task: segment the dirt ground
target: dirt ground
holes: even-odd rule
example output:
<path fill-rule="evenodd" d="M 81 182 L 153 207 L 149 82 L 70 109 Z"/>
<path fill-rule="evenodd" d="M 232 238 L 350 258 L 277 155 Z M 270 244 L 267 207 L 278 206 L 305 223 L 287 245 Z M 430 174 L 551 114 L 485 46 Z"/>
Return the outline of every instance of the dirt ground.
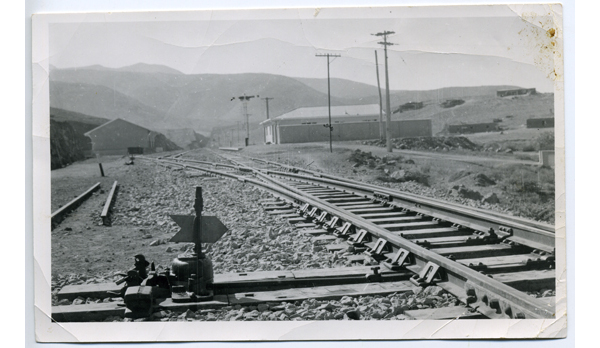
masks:
<path fill-rule="evenodd" d="M 256 202 L 272 196 L 252 186 L 237 181 L 203 176 L 197 172 L 167 168 L 148 161 L 137 159 L 134 165 L 124 165 L 127 159 L 118 157 L 103 158 L 103 165 L 106 177 L 101 178 L 96 161 L 77 163 L 52 173 L 52 199 L 53 211 L 97 182 L 101 181 L 101 189 L 95 193 L 51 231 L 51 265 L 53 290 L 59 289 L 62 285 L 112 281 L 115 274 L 123 272 L 133 267 L 134 255 L 142 254 L 158 268 L 167 267 L 174 258 L 192 247 L 194 243 L 174 243 L 167 241 L 180 230 L 169 215 L 194 215 L 194 204 L 195 186 L 203 187 L 204 209 L 203 214 L 217 216 L 229 231 L 216 243 L 205 249 L 214 263 L 214 273 L 303 268 L 344 267 L 343 263 L 329 263 L 331 256 L 324 250 L 317 250 L 308 236 L 298 235 L 286 220 L 268 215 Z M 111 186 L 116 179 L 120 184 L 112 211 L 112 226 L 103 226 L 100 216 Z M 269 256 L 259 260 L 256 256 L 262 254 Z M 215 160 L 198 154 L 203 160 Z"/>
<path fill-rule="evenodd" d="M 191 245 L 187 243 L 174 244 L 167 241 L 179 230 L 169 214 L 193 214 L 194 186 L 203 186 L 205 194 L 205 213 L 217 215 L 231 230 L 214 247 L 215 273 L 226 272 L 288 269 L 292 267 L 317 268 L 345 266 L 329 262 L 331 255 L 315 248 L 308 238 L 291 237 L 289 226 L 283 221 L 275 221 L 257 206 L 256 201 L 270 196 L 255 188 L 232 180 L 209 178 L 188 171 L 169 169 L 138 158 L 133 166 L 125 165 L 127 158 L 116 156 L 101 158 L 106 177 L 101 177 L 97 159 L 80 162 L 51 172 L 52 212 L 99 181 L 102 187 L 52 231 L 51 245 L 53 289 L 59 288 L 61 284 L 73 283 L 72 275 L 77 275 L 77 283 L 113 280 L 115 274 L 132 268 L 134 255 L 139 253 L 163 267 Z M 535 162 L 518 159 L 515 154 L 505 154 L 501 159 L 496 153 L 471 151 L 441 153 L 433 151 L 413 151 L 395 150 L 390 154 L 385 149 L 356 142 L 335 143 L 333 153 L 329 153 L 329 143 L 282 145 L 257 145 L 242 149 L 238 154 L 264 158 L 393 188 L 404 191 L 552 223 L 554 219 L 554 173 L 552 169 L 539 167 Z M 120 186 L 113 209 L 112 226 L 103 226 L 99 216 L 110 189 L 116 179 Z M 459 187 L 476 191 L 482 195 L 497 194 L 499 203 L 487 203 L 458 195 Z M 396 171 L 416 173 L 426 178 L 426 182 L 389 180 Z M 375 167 L 365 164 L 358 165 L 350 159 L 358 149 L 361 154 L 370 153 L 377 160 Z M 215 161 L 216 157 L 206 150 L 195 150 L 184 157 Z M 478 176 L 484 175 L 492 181 L 479 186 Z M 256 259 L 266 250 L 270 250 L 268 260 Z"/>
<path fill-rule="evenodd" d="M 274 145 L 258 145 L 241 149 L 240 154 L 253 157 L 259 157 L 370 183 L 391 187 L 400 190 L 455 202 L 462 204 L 501 212 L 526 218 L 550 223 L 554 223 L 554 169 L 539 166 L 537 153 L 502 153 L 483 151 L 451 150 L 447 152 L 402 150 L 394 149 L 392 153 L 388 153 L 386 148 L 363 144 L 359 141 L 335 143 L 331 154 L 328 143 L 288 144 Z M 481 136 L 475 136 L 473 140 L 485 147 L 497 145 L 501 141 L 504 146 L 525 141 L 533 141 L 541 132 L 537 130 L 519 130 L 508 134 L 506 140 L 503 134 L 491 134 L 483 141 Z M 398 182 L 390 179 L 390 174 L 399 170 L 415 173 L 427 179 L 419 183 L 414 181 Z M 358 150 L 372 154 L 377 160 L 375 167 L 366 165 L 357 165 L 351 159 L 351 155 Z M 457 192 L 466 190 L 475 191 L 483 197 L 495 194 L 499 201 L 489 203 L 463 196 Z M 383 165 L 382 157 L 388 162 L 395 161 L 394 165 Z"/>

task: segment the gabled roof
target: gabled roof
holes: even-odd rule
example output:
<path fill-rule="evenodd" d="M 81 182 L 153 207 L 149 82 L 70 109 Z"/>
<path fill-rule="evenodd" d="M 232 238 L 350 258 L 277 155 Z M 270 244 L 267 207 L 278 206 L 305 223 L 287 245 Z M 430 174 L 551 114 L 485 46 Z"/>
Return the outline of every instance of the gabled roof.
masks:
<path fill-rule="evenodd" d="M 151 130 L 133 123 L 119 118 L 116 118 L 101 125 L 83 134 L 86 136 L 88 136 L 100 129 L 112 123 L 117 121 L 121 121 L 146 130 L 151 131 Z"/>

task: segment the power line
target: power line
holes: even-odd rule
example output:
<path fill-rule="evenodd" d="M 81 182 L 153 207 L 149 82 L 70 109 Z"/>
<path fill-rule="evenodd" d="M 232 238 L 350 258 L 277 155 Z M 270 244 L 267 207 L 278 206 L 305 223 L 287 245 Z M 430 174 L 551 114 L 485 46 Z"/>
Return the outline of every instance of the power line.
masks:
<path fill-rule="evenodd" d="M 328 92 L 328 107 L 329 123 L 323 126 L 330 129 L 329 130 L 329 135 L 330 151 L 332 154 L 332 133 L 333 129 L 331 117 L 331 111 L 330 90 L 330 71 L 329 67 L 330 63 L 329 57 L 341 57 L 341 55 L 337 54 L 331 54 L 327 53 L 329 54 L 317 54 L 314 56 L 319 57 L 327 57 L 327 70 Z"/>
<path fill-rule="evenodd" d="M 392 152 L 391 129 L 391 112 L 389 90 L 388 62 L 387 46 L 394 44 L 387 41 L 387 35 L 396 33 L 392 31 L 384 31 L 371 35 L 378 36 L 383 36 L 383 41 L 377 43 L 384 46 L 385 60 L 385 67 L 386 89 L 386 138 L 387 152 Z"/>

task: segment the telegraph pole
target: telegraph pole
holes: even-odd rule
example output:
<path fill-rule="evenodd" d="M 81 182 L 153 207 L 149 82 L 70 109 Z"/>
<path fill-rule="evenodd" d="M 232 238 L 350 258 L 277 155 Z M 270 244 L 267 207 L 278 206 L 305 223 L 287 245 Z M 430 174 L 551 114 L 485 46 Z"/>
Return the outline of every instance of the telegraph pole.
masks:
<path fill-rule="evenodd" d="M 376 72 L 377 78 L 377 82 L 379 97 L 379 107 L 380 105 L 379 114 L 379 125 L 380 141 L 382 141 L 385 139 L 384 132 L 384 127 L 382 117 L 382 111 L 383 107 L 382 103 L 382 99 L 379 74 L 378 65 L 377 51 L 375 50 Z"/>
<path fill-rule="evenodd" d="M 329 123 L 323 126 L 330 129 L 329 130 L 329 135 L 330 151 L 332 154 L 332 134 L 333 128 L 331 118 L 331 112 L 330 91 L 330 72 L 329 68 L 330 62 L 329 58 L 332 57 L 341 57 L 341 55 L 337 54 L 316 54 L 316 57 L 327 57 L 327 68 L 328 90 L 328 107 Z"/>
<path fill-rule="evenodd" d="M 392 152 L 391 129 L 391 112 L 389 90 L 388 62 L 387 46 L 394 44 L 387 42 L 387 35 L 396 33 L 392 31 L 385 31 L 371 35 L 378 36 L 383 36 L 383 42 L 377 42 L 384 46 L 385 60 L 385 66 L 386 88 L 386 138 L 387 152 Z"/>
<path fill-rule="evenodd" d="M 260 98 L 266 101 L 266 113 L 267 119 L 271 118 L 269 116 L 269 100 L 275 99 L 271 97 L 266 97 L 264 98 Z"/>
<path fill-rule="evenodd" d="M 245 94 L 242 96 L 236 97 L 232 97 L 230 101 L 232 101 L 236 99 L 236 98 L 242 101 L 243 107 L 243 112 L 245 117 L 246 123 L 246 131 L 245 146 L 247 147 L 249 144 L 249 116 L 247 110 L 247 104 L 250 99 L 259 97 L 259 95 L 253 96 L 246 96 Z"/>

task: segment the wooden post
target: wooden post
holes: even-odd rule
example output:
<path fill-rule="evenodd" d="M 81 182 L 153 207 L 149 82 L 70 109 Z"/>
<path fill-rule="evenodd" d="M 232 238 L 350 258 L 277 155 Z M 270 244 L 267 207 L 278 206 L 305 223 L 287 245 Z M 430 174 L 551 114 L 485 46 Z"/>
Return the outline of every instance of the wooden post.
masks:
<path fill-rule="evenodd" d="M 98 163 L 99 165 L 100 172 L 102 177 L 106 176 L 105 175 L 103 169 L 102 163 Z"/>
<path fill-rule="evenodd" d="M 375 49 L 376 74 L 377 76 L 377 83 L 379 95 L 379 125 L 380 141 L 383 141 L 385 138 L 385 133 L 384 126 L 382 118 L 382 111 L 383 107 L 381 90 L 380 83 L 379 73 L 378 68 L 378 63 L 377 52 Z"/>

